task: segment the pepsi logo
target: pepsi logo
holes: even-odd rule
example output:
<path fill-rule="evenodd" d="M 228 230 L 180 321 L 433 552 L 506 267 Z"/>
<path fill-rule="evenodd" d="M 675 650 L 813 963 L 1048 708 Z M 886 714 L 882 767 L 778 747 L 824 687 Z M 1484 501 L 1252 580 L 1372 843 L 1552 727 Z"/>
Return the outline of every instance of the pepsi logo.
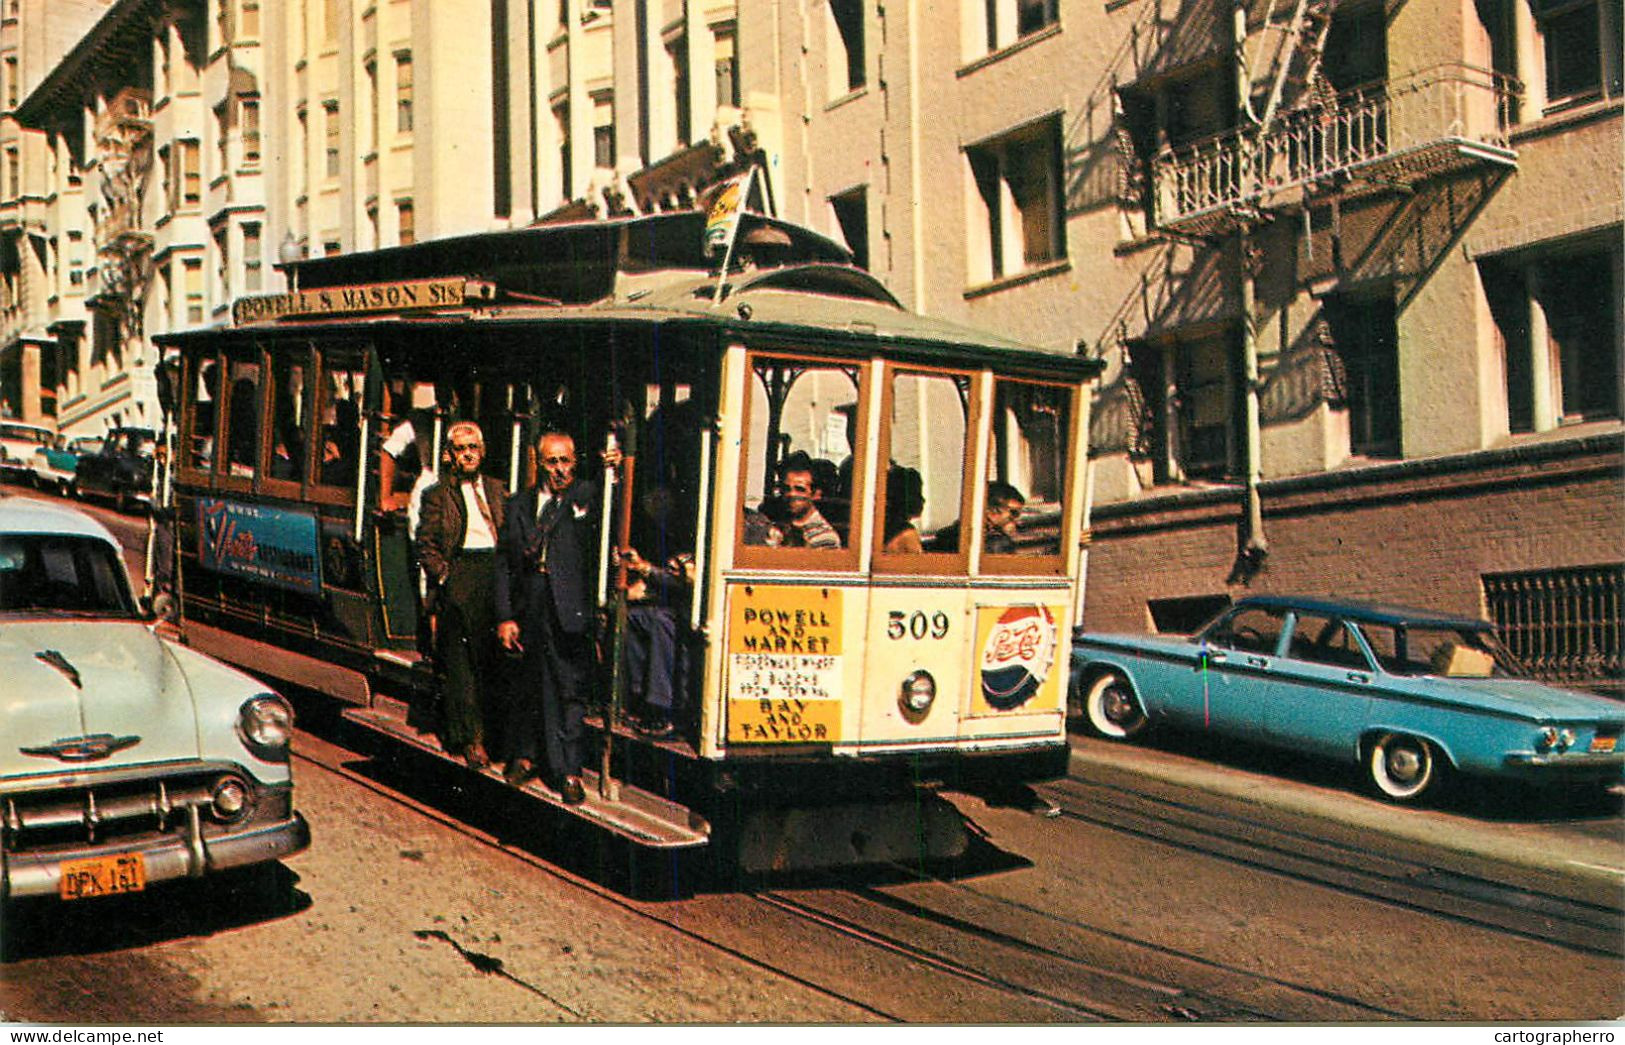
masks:
<path fill-rule="evenodd" d="M 1007 711 L 1028 701 L 1044 682 L 1053 665 L 1057 643 L 1057 626 L 1048 609 L 1041 606 L 1017 606 L 1005 610 L 991 628 L 985 640 L 981 654 L 980 676 L 984 699 L 993 708 Z"/>

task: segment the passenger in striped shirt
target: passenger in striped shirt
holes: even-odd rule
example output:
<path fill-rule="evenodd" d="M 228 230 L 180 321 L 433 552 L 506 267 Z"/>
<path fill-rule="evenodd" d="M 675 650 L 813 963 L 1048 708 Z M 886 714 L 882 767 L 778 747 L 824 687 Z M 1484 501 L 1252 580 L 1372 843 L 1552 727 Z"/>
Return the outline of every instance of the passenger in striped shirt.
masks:
<path fill-rule="evenodd" d="M 789 518 L 783 527 L 784 535 L 783 545 L 788 547 L 841 548 L 841 540 L 837 531 L 820 512 L 817 503 L 823 496 L 824 491 L 816 478 L 817 470 L 813 461 L 805 452 L 798 451 L 786 458 L 781 467 L 784 500 Z"/>

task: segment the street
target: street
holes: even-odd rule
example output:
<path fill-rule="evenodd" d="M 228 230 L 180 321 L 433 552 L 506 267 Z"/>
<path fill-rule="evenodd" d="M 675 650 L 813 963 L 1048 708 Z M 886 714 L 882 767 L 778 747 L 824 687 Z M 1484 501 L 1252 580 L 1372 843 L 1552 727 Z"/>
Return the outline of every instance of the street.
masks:
<path fill-rule="evenodd" d="M 1577 1021 L 1615 1019 L 1624 1011 L 1619 900 L 1625 853 L 1619 794 L 1578 798 L 1503 792 L 1469 795 L 1440 809 L 1396 810 L 1359 793 L 1350 774 L 1259 752 L 1223 750 L 1178 735 L 1133 748 L 1076 738 L 1069 777 L 1024 798 L 947 795 L 980 839 L 962 861 L 922 873 L 898 866 L 814 879 L 720 880 L 681 860 L 628 875 L 625 849 L 600 843 L 489 782 L 467 780 L 429 760 L 378 758 L 309 698 L 300 698 L 306 728 L 295 740 L 296 803 L 313 825 L 312 848 L 288 860 L 276 879 L 164 887 L 133 898 L 50 907 L 0 984 L 0 1014 L 7 1020 L 78 1023 L 480 1023 L 1239 1022 Z M 144 520 L 93 508 L 134 552 L 144 538 Z"/>

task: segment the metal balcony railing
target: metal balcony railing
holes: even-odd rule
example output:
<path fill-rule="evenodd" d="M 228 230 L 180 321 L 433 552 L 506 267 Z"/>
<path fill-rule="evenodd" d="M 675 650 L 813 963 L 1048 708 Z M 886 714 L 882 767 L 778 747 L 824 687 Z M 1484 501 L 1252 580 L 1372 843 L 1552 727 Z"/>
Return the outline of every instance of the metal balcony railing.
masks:
<path fill-rule="evenodd" d="M 1501 74 L 1465 65 L 1444 65 L 1398 80 L 1345 92 L 1334 103 L 1285 111 L 1260 135 L 1256 128 L 1242 128 L 1162 152 L 1152 163 L 1156 225 L 1176 231 L 1202 232 L 1246 209 L 1269 209 L 1284 189 L 1333 187 L 1353 178 L 1408 183 L 1478 163 L 1512 166 L 1516 159 L 1507 136 L 1519 92 L 1517 82 Z"/>

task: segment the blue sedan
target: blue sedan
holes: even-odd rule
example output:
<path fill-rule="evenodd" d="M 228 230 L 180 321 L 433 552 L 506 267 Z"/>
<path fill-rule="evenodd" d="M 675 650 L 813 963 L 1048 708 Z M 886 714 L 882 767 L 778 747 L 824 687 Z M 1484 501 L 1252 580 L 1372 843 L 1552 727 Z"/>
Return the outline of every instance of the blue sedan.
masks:
<path fill-rule="evenodd" d="M 1599 696 L 1556 688 L 1530 680 L 1485 621 L 1435 612 L 1337 599 L 1253 595 L 1234 605 L 1193 636 L 1077 634 L 1072 651 L 1073 703 L 1093 733 L 1123 742 L 1160 723 L 1182 726 L 1360 764 L 1380 798 L 1411 803 L 1435 792 L 1452 773 L 1543 781 L 1618 782 L 1625 767 L 1625 704 Z"/>

